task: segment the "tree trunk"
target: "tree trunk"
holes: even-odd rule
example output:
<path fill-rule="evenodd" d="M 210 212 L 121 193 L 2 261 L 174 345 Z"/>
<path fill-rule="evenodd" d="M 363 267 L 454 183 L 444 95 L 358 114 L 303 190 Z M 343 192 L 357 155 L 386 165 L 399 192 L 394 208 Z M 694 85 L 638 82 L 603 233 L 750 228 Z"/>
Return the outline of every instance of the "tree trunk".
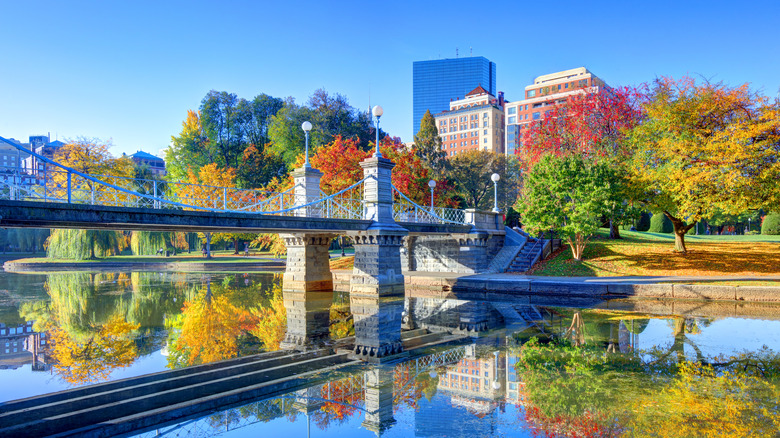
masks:
<path fill-rule="evenodd" d="M 239 254 L 238 243 L 238 238 L 236 237 L 235 236 L 233 240 L 234 244 L 234 255 L 238 255 Z"/>
<path fill-rule="evenodd" d="M 612 219 L 610 219 L 610 234 L 609 238 L 612 239 L 622 239 L 620 235 L 619 227 L 616 225 Z"/>
<path fill-rule="evenodd" d="M 206 234 L 205 232 L 206 242 L 206 258 L 208 259 L 212 258 L 210 251 L 211 235 L 210 231 L 209 233 L 208 231 Z"/>
<path fill-rule="evenodd" d="M 584 248 L 584 240 L 581 235 L 582 234 L 576 233 L 573 239 L 567 239 L 571 249 L 573 258 L 578 261 L 582 262 L 582 255 Z"/>
<path fill-rule="evenodd" d="M 696 222 L 691 223 L 693 224 L 686 225 L 684 221 L 673 216 L 667 211 L 663 211 L 663 214 L 667 216 L 670 220 L 674 226 L 675 242 L 675 252 L 687 253 L 684 237 L 689 230 L 695 226 Z"/>

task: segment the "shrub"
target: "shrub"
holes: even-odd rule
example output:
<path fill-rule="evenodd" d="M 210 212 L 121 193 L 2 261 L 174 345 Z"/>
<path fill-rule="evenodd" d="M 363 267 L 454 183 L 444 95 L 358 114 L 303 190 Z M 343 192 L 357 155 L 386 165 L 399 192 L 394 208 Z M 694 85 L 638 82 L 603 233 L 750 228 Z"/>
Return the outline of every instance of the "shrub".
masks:
<path fill-rule="evenodd" d="M 780 235 L 780 213 L 770 213 L 764 217 L 761 228 L 761 234 L 766 235 Z"/>
<path fill-rule="evenodd" d="M 649 230 L 651 222 L 651 215 L 647 212 L 642 212 L 640 217 L 636 225 L 637 231 L 639 231 L 644 232 Z"/>
<path fill-rule="evenodd" d="M 648 231 L 654 233 L 674 233 L 674 227 L 670 219 L 669 219 L 662 213 L 657 213 L 652 215 Z"/>

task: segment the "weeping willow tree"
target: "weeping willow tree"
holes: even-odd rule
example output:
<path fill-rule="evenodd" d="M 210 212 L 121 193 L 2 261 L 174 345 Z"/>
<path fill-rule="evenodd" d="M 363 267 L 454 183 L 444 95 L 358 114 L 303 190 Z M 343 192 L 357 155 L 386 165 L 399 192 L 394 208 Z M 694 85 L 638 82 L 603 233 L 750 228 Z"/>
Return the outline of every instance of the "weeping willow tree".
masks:
<path fill-rule="evenodd" d="M 51 236 L 46 240 L 47 257 L 57 259 L 83 260 L 109 256 L 118 254 L 124 248 L 125 240 L 121 231 L 115 231 L 72 229 L 53 229 Z"/>
<path fill-rule="evenodd" d="M 159 249 L 168 250 L 174 247 L 174 233 L 168 232 L 133 231 L 131 235 L 130 244 L 131 251 L 135 255 L 141 255 L 156 254 Z"/>

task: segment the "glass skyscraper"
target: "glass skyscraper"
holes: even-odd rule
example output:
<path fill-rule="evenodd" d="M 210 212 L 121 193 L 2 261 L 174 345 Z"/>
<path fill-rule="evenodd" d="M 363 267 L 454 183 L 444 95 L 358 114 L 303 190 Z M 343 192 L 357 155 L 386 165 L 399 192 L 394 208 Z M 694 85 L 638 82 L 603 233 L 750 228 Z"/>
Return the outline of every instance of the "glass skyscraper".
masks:
<path fill-rule="evenodd" d="M 413 135 L 416 135 L 419 130 L 421 120 L 427 109 L 434 115 L 449 109 L 449 104 L 451 100 L 464 98 L 465 94 L 471 91 L 480 85 L 492 95 L 496 96 L 496 67 L 494 63 L 483 57 L 465 57 L 467 58 L 446 59 L 426 61 L 418 61 L 413 63 Z"/>

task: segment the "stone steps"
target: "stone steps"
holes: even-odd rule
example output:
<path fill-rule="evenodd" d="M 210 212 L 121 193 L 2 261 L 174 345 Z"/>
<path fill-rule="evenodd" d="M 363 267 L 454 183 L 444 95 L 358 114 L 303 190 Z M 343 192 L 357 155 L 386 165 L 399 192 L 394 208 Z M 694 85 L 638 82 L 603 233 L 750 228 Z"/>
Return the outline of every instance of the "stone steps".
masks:
<path fill-rule="evenodd" d="M 186 369 L 161 373 L 68 391 L 21 400 L 4 404 L 0 420 L 0 436 L 83 435 L 88 430 L 99 429 L 101 423 L 114 425 L 124 423 L 121 418 L 146 418 L 166 412 L 168 417 L 175 418 L 212 408 L 218 400 L 238 402 L 256 397 L 261 393 L 254 393 L 246 388 L 259 389 L 270 382 L 287 380 L 287 387 L 291 387 L 295 381 L 301 383 L 301 376 L 331 367 L 360 363 L 348 360 L 345 354 L 334 354 L 330 349 L 296 353 L 282 352 L 243 361 L 223 363 L 203 369 Z M 135 423 L 129 430 L 140 426 Z"/>
<path fill-rule="evenodd" d="M 531 263 L 532 258 L 530 257 L 532 252 L 537 253 L 542 247 L 534 241 L 529 241 L 517 255 L 513 261 L 507 272 L 524 272 L 528 270 L 533 266 Z"/>

